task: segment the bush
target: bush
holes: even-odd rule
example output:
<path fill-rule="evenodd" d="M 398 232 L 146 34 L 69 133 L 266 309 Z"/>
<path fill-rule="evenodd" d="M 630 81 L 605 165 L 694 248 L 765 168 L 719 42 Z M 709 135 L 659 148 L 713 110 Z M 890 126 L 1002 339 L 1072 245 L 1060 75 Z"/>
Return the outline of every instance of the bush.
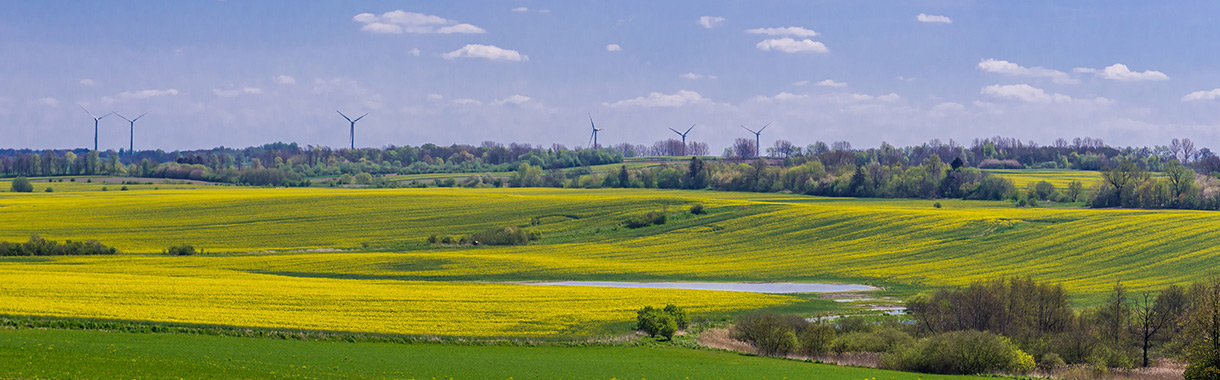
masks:
<path fill-rule="evenodd" d="M 933 205 L 933 207 L 938 209 L 941 208 L 942 208 L 942 204 L 939 202 L 935 202 Z"/>
<path fill-rule="evenodd" d="M 704 205 L 700 203 L 696 203 L 690 207 L 690 213 L 694 215 L 701 215 L 706 213 L 706 210 L 704 209 Z"/>
<path fill-rule="evenodd" d="M 128 187 L 126 186 L 122 186 L 120 189 L 120 191 L 128 191 Z"/>
<path fill-rule="evenodd" d="M 799 353 L 805 355 L 814 355 L 827 352 L 831 346 L 831 342 L 835 340 L 834 327 L 820 323 L 811 323 L 798 316 L 782 315 L 771 313 L 754 313 L 737 319 L 734 323 L 730 332 L 732 338 L 751 343 L 764 355 L 786 355 L 792 353 Z"/>
<path fill-rule="evenodd" d="M 852 332 L 838 336 L 830 345 L 830 350 L 838 353 L 853 352 L 885 352 L 890 351 L 896 347 L 907 346 L 913 345 L 916 341 L 909 334 L 894 328 L 884 328 L 870 332 Z"/>
<path fill-rule="evenodd" d="M 43 191 L 49 193 L 53 192 L 53 189 L 50 187 L 48 187 Z"/>
<path fill-rule="evenodd" d="M 33 187 L 29 180 L 25 177 L 16 177 L 11 184 L 11 192 L 33 192 Z"/>
<path fill-rule="evenodd" d="M 540 232 L 523 229 L 513 226 L 509 226 L 501 228 L 493 228 L 472 235 L 467 238 L 475 244 L 498 245 L 522 245 L 526 244 L 530 241 L 539 240 L 541 236 Z"/>
<path fill-rule="evenodd" d="M 629 228 L 639 228 L 651 225 L 660 225 L 665 224 L 667 218 L 665 214 L 660 212 L 650 212 L 644 215 L 640 215 L 629 218 L 622 223 Z"/>
<path fill-rule="evenodd" d="M 637 330 L 643 331 L 654 337 L 659 335 L 671 340 L 674 334 L 680 329 L 685 329 L 689 324 L 687 313 L 682 309 L 674 305 L 670 304 L 661 309 L 657 309 L 650 306 L 647 306 L 637 311 Z"/>
<path fill-rule="evenodd" d="M 1041 359 L 1038 364 L 1045 368 L 1052 369 L 1066 364 L 1066 362 L 1062 359 L 1060 355 L 1051 352 L 1043 355 Z"/>
<path fill-rule="evenodd" d="M 1220 369 L 1213 365 L 1209 365 L 1206 363 L 1197 362 L 1191 363 L 1186 367 L 1184 374 L 1184 380 L 1220 380 Z"/>
<path fill-rule="evenodd" d="M 821 354 L 829 351 L 831 345 L 835 338 L 835 331 L 833 326 L 818 322 L 808 323 L 808 326 L 797 334 L 798 348 L 799 353 L 809 356 Z"/>
<path fill-rule="evenodd" d="M 45 256 L 68 255 L 90 255 L 113 254 L 119 253 L 115 248 L 105 246 L 93 240 L 81 242 L 67 241 L 63 244 L 53 241 L 46 240 L 34 234 L 26 243 L 12 243 L 0 242 L 0 256 Z"/>
<path fill-rule="evenodd" d="M 882 366 L 892 369 L 943 374 L 979 374 L 997 372 L 1023 373 L 1033 369 L 1035 363 L 1032 357 L 1018 348 L 1006 338 L 990 333 L 970 330 L 945 333 L 926 338 L 916 343 L 897 347 L 881 357 Z"/>
<path fill-rule="evenodd" d="M 182 256 L 193 255 L 197 253 L 195 248 L 193 246 L 184 244 L 182 245 L 178 245 L 172 246 L 166 249 L 163 253 L 170 255 Z"/>

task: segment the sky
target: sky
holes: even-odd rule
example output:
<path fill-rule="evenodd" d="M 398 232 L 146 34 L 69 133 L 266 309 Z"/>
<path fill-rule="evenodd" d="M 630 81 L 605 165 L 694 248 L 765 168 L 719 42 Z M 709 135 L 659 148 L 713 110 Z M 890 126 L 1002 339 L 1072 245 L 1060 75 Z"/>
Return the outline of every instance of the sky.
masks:
<path fill-rule="evenodd" d="M 135 125 L 135 149 L 189 149 L 251 146 L 278 141 L 337 147 L 348 145 L 348 122 L 334 111 L 367 116 L 356 125 L 356 146 L 479 144 L 486 140 L 588 147 L 590 116 L 598 124 L 600 144 L 649 144 L 695 125 L 687 139 L 706 142 L 716 154 L 738 137 L 753 137 L 739 126 L 762 127 L 763 146 L 782 138 L 800 145 L 845 140 L 859 147 L 919 145 L 933 139 L 968 144 L 973 138 L 1000 135 L 1049 145 L 1055 138 L 1097 137 L 1114 146 L 1164 146 L 1173 138 L 1190 138 L 1200 146 L 1220 146 L 1220 2 L 1012 1 L 578 1 L 509 0 L 477 1 L 0 1 L 0 148 L 92 148 L 93 119 L 81 107 L 97 115 L 115 112 L 130 119 L 147 112 Z M 130 124 L 114 115 L 100 120 L 100 149 L 127 147 Z"/>

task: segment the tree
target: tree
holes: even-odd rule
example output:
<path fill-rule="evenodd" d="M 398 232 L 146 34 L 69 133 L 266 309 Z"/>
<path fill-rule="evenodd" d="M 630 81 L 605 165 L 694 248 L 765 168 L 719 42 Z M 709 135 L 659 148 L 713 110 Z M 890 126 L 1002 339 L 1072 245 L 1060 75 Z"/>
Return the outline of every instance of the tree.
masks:
<path fill-rule="evenodd" d="M 1102 174 L 1104 181 L 1115 189 L 1115 205 L 1120 207 L 1124 205 L 1123 194 L 1132 190 L 1136 184 L 1142 182 L 1148 178 L 1148 174 L 1140 167 L 1130 160 L 1123 159 L 1117 167 L 1103 169 Z"/>
<path fill-rule="evenodd" d="M 11 184 L 11 192 L 33 192 L 33 187 L 30 181 L 25 177 L 16 177 Z"/>
<path fill-rule="evenodd" d="M 1190 288 L 1192 309 L 1185 322 L 1187 343 L 1186 352 L 1189 363 L 1184 374 L 1185 380 L 1206 379 L 1215 379 L 1220 378 L 1220 280 L 1214 277 L 1203 283 L 1197 283 Z"/>
<path fill-rule="evenodd" d="M 705 163 L 697 157 L 692 157 L 687 173 L 683 179 L 685 184 L 684 187 L 690 189 L 703 189 L 707 187 L 707 180 L 709 176 L 705 167 Z"/>
<path fill-rule="evenodd" d="M 1146 368 L 1149 364 L 1149 352 L 1153 344 L 1158 341 L 1161 331 L 1171 327 L 1177 322 L 1186 306 L 1187 301 L 1185 293 L 1181 287 L 1172 284 L 1158 295 L 1154 296 L 1147 292 L 1143 293 L 1142 297 L 1136 299 L 1133 309 L 1141 346 L 1142 356 L 1142 366 Z"/>
<path fill-rule="evenodd" d="M 734 156 L 740 159 L 745 159 L 754 156 L 756 151 L 756 144 L 754 140 L 745 138 L 737 138 L 734 142 L 731 148 Z"/>
<path fill-rule="evenodd" d="M 1169 181 L 1173 190 L 1175 199 L 1180 197 L 1193 189 L 1195 178 L 1195 172 L 1191 169 L 1179 164 L 1173 163 L 1166 167 L 1164 172 L 1166 177 Z"/>
<path fill-rule="evenodd" d="M 1120 346 L 1122 342 L 1126 341 L 1128 323 L 1130 315 L 1130 311 L 1127 293 L 1126 289 L 1121 282 L 1116 282 L 1114 287 L 1106 303 L 1098 312 L 1098 321 L 1101 327 L 1102 339 L 1116 347 Z"/>
<path fill-rule="evenodd" d="M 1083 189 L 1083 184 L 1079 181 L 1074 180 L 1069 183 L 1067 187 L 1067 194 L 1069 198 L 1068 202 L 1074 202 L 1078 200 L 1081 193 Z"/>

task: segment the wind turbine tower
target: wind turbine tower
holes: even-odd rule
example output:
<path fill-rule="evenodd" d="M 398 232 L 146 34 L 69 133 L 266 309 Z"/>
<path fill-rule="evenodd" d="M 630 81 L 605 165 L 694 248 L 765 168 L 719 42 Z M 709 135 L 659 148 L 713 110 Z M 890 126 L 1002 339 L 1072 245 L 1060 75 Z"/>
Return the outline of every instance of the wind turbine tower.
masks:
<path fill-rule="evenodd" d="M 752 130 L 748 128 L 743 125 L 741 127 L 752 133 L 756 135 L 756 157 L 760 157 L 759 153 L 760 151 L 760 141 L 759 137 L 762 131 L 769 126 L 770 122 L 761 128 L 757 131 Z"/>
<path fill-rule="evenodd" d="M 83 110 L 87 113 L 94 119 L 95 123 L 94 151 L 98 151 L 98 127 L 100 120 L 105 117 L 110 115 L 110 113 L 100 116 L 100 117 L 93 114 L 89 111 L 82 106 L 84 105 L 77 105 Z"/>
<path fill-rule="evenodd" d="M 598 132 L 604 129 L 597 129 L 596 127 L 590 114 L 590 121 L 592 130 L 591 139 L 593 149 L 598 149 L 597 136 Z"/>
<path fill-rule="evenodd" d="M 120 114 L 116 112 L 111 112 L 121 118 L 129 122 L 130 131 L 129 142 L 129 148 L 128 152 L 129 156 L 135 155 L 133 150 L 134 142 L 134 123 L 141 118 L 148 114 L 146 112 L 137 117 L 133 119 L 128 119 Z"/>
<path fill-rule="evenodd" d="M 681 136 L 682 140 L 682 155 L 685 156 L 686 152 L 687 144 L 686 146 L 685 140 L 687 135 L 696 124 L 691 124 L 693 125 L 684 132 L 680 132 L 672 128 L 668 128 L 675 133 Z"/>
<path fill-rule="evenodd" d="M 348 117 L 343 113 L 336 110 L 337 114 L 338 113 L 350 123 L 350 133 L 349 131 L 350 148 L 354 150 L 354 127 L 356 123 L 368 114 L 367 113 L 355 119 L 354 120 Z"/>

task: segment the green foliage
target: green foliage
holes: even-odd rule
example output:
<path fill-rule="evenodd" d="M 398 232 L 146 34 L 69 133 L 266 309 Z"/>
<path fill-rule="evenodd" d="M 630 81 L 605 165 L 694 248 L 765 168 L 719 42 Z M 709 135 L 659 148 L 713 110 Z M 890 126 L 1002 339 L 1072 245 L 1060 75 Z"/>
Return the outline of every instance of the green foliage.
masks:
<path fill-rule="evenodd" d="M 371 174 L 363 172 L 361 172 L 352 177 L 352 179 L 356 184 L 363 185 L 373 185 L 373 178 Z"/>
<path fill-rule="evenodd" d="M 498 228 L 494 228 L 470 235 L 468 239 L 476 244 L 491 245 L 523 245 L 541 238 L 541 233 L 537 231 L 524 229 L 513 226 Z"/>
<path fill-rule="evenodd" d="M 667 220 L 667 216 L 663 213 L 654 211 L 643 215 L 639 215 L 629 218 L 623 222 L 624 225 L 632 229 L 644 227 L 652 225 L 658 225 L 665 224 Z"/>
<path fill-rule="evenodd" d="M 881 363 L 885 368 L 940 374 L 980 374 L 998 372 L 1023 373 L 1033 369 L 1035 365 L 1033 357 L 1022 351 L 1006 338 L 991 333 L 976 331 L 957 331 L 935 335 L 921 340 L 916 343 L 897 347 L 881 357 Z"/>
<path fill-rule="evenodd" d="M 833 327 L 819 322 L 811 323 L 798 316 L 790 315 L 783 315 L 766 312 L 759 312 L 740 317 L 735 320 L 730 332 L 731 338 L 751 343 L 763 354 L 781 356 L 793 353 L 798 353 L 806 355 L 814 355 L 826 352 L 830 349 L 831 343 L 835 338 L 835 332 Z"/>
<path fill-rule="evenodd" d="M 851 331 L 837 336 L 830 346 L 830 350 L 837 353 L 858 352 L 887 352 L 897 347 L 913 344 L 916 340 L 907 333 L 891 327 L 887 327 L 871 331 Z"/>
<path fill-rule="evenodd" d="M 163 253 L 168 255 L 183 256 L 194 255 L 198 253 L 194 247 L 186 244 L 176 245 L 166 248 Z"/>
<path fill-rule="evenodd" d="M 16 177 L 11 184 L 11 192 L 33 192 L 33 187 L 30 181 L 25 177 Z"/>
<path fill-rule="evenodd" d="M 668 304 L 664 308 L 659 309 L 647 306 L 637 311 L 637 322 L 636 329 L 647 333 L 652 337 L 661 336 L 671 341 L 673 336 L 678 330 L 689 327 L 689 320 L 686 311 L 672 304 Z"/>
<path fill-rule="evenodd" d="M 0 256 L 53 256 L 76 255 L 112 255 L 118 253 L 117 249 L 103 245 L 94 240 L 90 240 L 82 242 L 69 240 L 62 244 L 57 242 L 44 239 L 37 235 L 33 235 L 26 243 L 16 243 L 0 242 Z"/>
<path fill-rule="evenodd" d="M 54 191 L 53 188 L 49 187 L 48 187 L 43 191 L 49 193 L 50 193 Z"/>
<path fill-rule="evenodd" d="M 689 212 L 694 215 L 701 215 L 706 213 L 705 206 L 701 203 L 696 203 L 690 207 Z"/>

